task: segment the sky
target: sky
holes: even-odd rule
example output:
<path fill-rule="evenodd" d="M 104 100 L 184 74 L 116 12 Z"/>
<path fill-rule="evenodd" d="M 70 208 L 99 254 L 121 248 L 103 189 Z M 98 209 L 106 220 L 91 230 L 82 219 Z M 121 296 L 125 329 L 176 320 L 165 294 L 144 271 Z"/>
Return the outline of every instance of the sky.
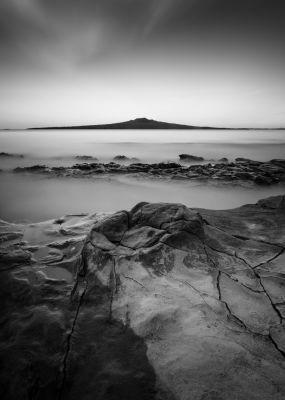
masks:
<path fill-rule="evenodd" d="M 142 117 L 177 123 L 226 127 L 285 127 L 285 0 L 279 0 L 0 0 L 0 128 L 22 128 L 36 126 L 52 126 L 117 122 Z"/>

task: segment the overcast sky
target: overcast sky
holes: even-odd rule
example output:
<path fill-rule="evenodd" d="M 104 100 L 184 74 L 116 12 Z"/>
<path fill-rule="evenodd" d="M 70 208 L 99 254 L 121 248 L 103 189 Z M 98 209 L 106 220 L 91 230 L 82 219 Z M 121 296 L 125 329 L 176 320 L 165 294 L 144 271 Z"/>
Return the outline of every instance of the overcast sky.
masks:
<path fill-rule="evenodd" d="M 138 117 L 146 117 L 160 120 L 201 125 L 224 126 L 277 127 L 285 125 L 285 0 L 279 0 L 0 0 L 0 127 L 16 127 L 83 124 L 121 121 Z"/>

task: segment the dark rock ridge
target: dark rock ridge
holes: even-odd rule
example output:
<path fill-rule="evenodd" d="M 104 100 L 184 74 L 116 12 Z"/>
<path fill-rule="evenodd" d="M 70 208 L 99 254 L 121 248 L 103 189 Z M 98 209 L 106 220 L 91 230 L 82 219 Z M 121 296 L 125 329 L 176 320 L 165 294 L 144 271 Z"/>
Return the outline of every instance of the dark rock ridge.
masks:
<path fill-rule="evenodd" d="M 131 210 L 104 215 L 68 216 L 51 221 L 28 225 L 12 224 L 0 221 L 1 320 L 0 343 L 0 393 L 3 400 L 25 399 L 44 400 L 64 399 L 129 400 L 186 400 L 216 399 L 223 400 L 282 400 L 285 396 L 285 196 L 278 196 L 232 210 L 218 211 L 191 209 L 179 204 L 151 203 L 139 203 Z"/>
<path fill-rule="evenodd" d="M 268 185 L 285 182 L 285 160 L 280 160 L 276 159 L 266 162 L 255 161 L 238 158 L 235 163 L 231 162 L 223 162 L 211 163 L 200 165 L 197 164 L 188 166 L 173 162 L 149 164 L 139 163 L 133 163 L 126 165 L 113 162 L 104 164 L 99 162 L 76 164 L 71 167 L 49 167 L 42 165 L 37 165 L 29 167 L 19 167 L 13 170 L 18 173 L 26 172 L 43 173 L 58 176 L 87 177 L 108 174 L 125 174 L 137 176 L 167 179 L 203 180 L 217 182 L 250 183 L 261 185 Z"/>

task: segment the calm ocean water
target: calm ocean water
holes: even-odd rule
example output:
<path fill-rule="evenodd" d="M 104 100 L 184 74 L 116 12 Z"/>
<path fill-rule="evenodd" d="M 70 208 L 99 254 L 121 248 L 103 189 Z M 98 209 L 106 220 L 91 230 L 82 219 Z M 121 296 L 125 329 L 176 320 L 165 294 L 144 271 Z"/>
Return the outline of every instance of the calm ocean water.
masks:
<path fill-rule="evenodd" d="M 24 158 L 0 157 L 0 169 L 8 171 L 15 167 L 39 164 L 68 166 L 76 163 L 75 156 L 86 155 L 96 157 L 103 162 L 111 161 L 114 156 L 121 155 L 138 158 L 141 162 L 178 161 L 179 153 L 187 153 L 203 157 L 207 160 L 217 160 L 223 156 L 232 160 L 237 157 L 244 157 L 262 161 L 266 161 L 275 158 L 285 158 L 285 131 L 233 131 L 229 130 L 157 131 L 127 131 L 45 130 L 37 131 L 0 131 L 0 152 L 22 154 Z M 124 177 L 89 180 L 77 179 L 58 179 L 35 176 L 15 175 L 9 172 L 3 172 L 0 176 L 0 218 L 11 221 L 27 220 L 36 221 L 71 213 L 106 211 L 113 211 L 124 208 L 128 209 L 140 201 L 153 201 L 180 202 L 189 206 L 221 209 L 234 207 L 247 203 L 253 203 L 262 197 L 285 193 L 284 186 L 274 186 L 267 188 L 243 188 L 231 186 L 215 186 L 192 182 L 166 182 L 150 180 L 136 180 Z"/>

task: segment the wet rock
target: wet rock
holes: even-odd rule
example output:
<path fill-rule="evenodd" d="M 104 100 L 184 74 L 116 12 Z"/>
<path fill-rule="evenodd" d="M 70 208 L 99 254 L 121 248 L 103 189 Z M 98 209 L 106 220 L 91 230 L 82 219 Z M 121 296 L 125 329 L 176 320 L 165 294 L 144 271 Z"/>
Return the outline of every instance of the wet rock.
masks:
<path fill-rule="evenodd" d="M 240 172 L 236 172 L 234 176 L 239 179 L 244 180 L 251 180 L 253 178 L 251 173 L 244 171 L 244 172 L 242 171 Z"/>
<path fill-rule="evenodd" d="M 90 171 L 94 168 L 93 165 L 92 165 L 88 163 L 84 163 L 80 164 L 74 164 L 76 165 L 72 166 L 72 169 L 77 169 L 83 171 Z"/>
<path fill-rule="evenodd" d="M 235 162 L 240 163 L 247 163 L 251 162 L 251 160 L 247 158 L 239 157 L 237 158 L 235 158 Z"/>
<path fill-rule="evenodd" d="M 48 167 L 44 165 L 33 165 L 35 166 L 23 167 L 17 167 L 12 171 L 17 172 L 42 172 L 48 171 Z"/>
<path fill-rule="evenodd" d="M 122 162 L 127 161 L 131 160 L 130 159 L 129 157 L 122 155 L 118 155 L 114 157 L 113 160 L 116 161 Z"/>
<path fill-rule="evenodd" d="M 259 185 L 270 185 L 272 183 L 272 179 L 271 179 L 268 177 L 260 175 L 258 175 L 254 178 L 254 182 L 258 184 Z"/>
<path fill-rule="evenodd" d="M 4 152 L 0 152 L 0 158 L 24 158 L 24 155 L 20 154 L 15 154 Z"/>
<path fill-rule="evenodd" d="M 120 162 L 130 162 L 134 163 L 139 162 L 139 159 L 135 157 L 132 157 L 130 158 L 126 156 L 122 155 L 118 155 L 113 158 L 113 161 Z"/>
<path fill-rule="evenodd" d="M 77 155 L 79 156 L 75 156 L 75 159 L 82 161 L 97 161 L 99 160 L 95 157 L 87 155 L 81 155 L 83 156 Z"/>
<path fill-rule="evenodd" d="M 187 162 L 195 162 L 204 161 L 204 158 L 202 157 L 186 154 L 180 154 L 179 157 L 180 161 Z"/>

